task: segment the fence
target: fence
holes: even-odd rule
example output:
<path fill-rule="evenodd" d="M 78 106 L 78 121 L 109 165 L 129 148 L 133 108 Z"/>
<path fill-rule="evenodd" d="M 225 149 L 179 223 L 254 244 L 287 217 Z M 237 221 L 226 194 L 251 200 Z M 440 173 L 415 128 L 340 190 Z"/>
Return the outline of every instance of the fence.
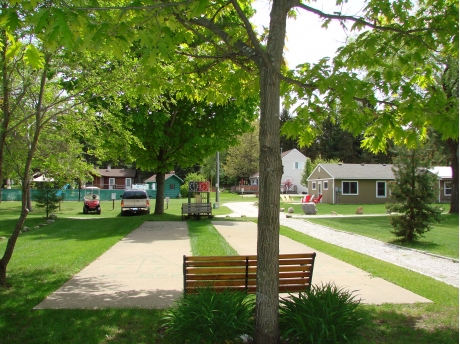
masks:
<path fill-rule="evenodd" d="M 86 189 L 64 189 L 66 190 L 58 189 L 49 189 L 48 192 L 55 192 L 58 196 L 62 197 L 62 201 L 83 201 L 85 195 Z M 21 190 L 17 189 L 2 189 L 2 201 L 22 201 L 22 194 Z M 120 196 L 123 194 L 124 190 L 108 190 L 100 189 L 100 200 L 104 201 L 113 200 L 120 200 Z M 32 188 L 31 193 L 32 202 L 34 198 L 38 194 L 38 190 Z M 153 190 L 147 190 L 150 198 L 154 197 Z"/>

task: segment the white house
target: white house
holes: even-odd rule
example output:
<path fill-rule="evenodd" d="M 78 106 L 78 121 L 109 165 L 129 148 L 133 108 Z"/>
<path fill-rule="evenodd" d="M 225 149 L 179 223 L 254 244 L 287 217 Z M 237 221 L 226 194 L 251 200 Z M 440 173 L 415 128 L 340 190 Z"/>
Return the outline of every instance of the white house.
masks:
<path fill-rule="evenodd" d="M 291 185 L 287 191 L 291 193 L 297 193 L 299 194 L 308 192 L 308 188 L 300 184 L 302 174 L 307 160 L 306 156 L 296 149 L 292 149 L 281 153 L 282 164 L 284 172 L 281 179 L 280 191 L 285 193 L 285 183 L 289 181 Z M 249 178 L 250 180 L 250 185 L 259 185 L 259 171 Z"/>

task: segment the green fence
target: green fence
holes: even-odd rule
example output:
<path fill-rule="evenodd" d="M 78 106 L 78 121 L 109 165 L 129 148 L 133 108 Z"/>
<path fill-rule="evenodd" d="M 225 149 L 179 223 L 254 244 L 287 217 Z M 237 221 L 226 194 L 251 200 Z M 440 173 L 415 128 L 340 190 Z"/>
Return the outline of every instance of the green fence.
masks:
<path fill-rule="evenodd" d="M 76 189 L 49 189 L 49 192 L 55 192 L 59 196 L 61 196 L 63 201 L 83 201 L 85 194 L 87 190 L 83 189 L 80 190 Z M 22 201 L 22 194 L 21 190 L 17 189 L 2 189 L 2 201 Z M 123 194 L 124 190 L 100 190 L 100 198 L 102 201 L 113 200 L 120 200 L 120 196 Z M 32 201 L 34 198 L 37 194 L 39 190 L 33 189 L 31 193 Z M 147 190 L 150 198 L 154 198 L 154 190 Z"/>

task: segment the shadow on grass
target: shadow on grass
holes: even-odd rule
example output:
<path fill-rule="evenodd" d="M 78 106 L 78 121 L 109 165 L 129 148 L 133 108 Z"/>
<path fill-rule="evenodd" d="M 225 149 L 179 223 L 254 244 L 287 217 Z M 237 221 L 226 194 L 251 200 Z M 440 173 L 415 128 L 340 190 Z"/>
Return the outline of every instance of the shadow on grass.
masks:
<path fill-rule="evenodd" d="M 31 227 L 31 231 L 20 234 L 20 238 L 41 240 L 46 239 L 55 239 L 76 240 L 81 241 L 112 237 L 117 238 L 121 238 L 127 235 L 147 221 L 158 222 L 166 221 L 170 222 L 180 222 L 181 216 L 167 214 L 163 215 L 152 215 L 126 216 L 110 218 L 102 218 L 94 217 L 90 215 L 86 218 L 82 219 L 72 218 L 58 218 L 55 222 L 39 228 Z M 5 232 L 5 236 L 10 236 L 14 227 L 13 221 L 10 221 L 12 226 L 11 232 Z M 43 223 L 43 220 L 39 223 Z"/>
<path fill-rule="evenodd" d="M 436 343 L 439 344 L 453 344 L 459 342 L 458 322 L 454 325 L 449 324 L 453 319 L 439 319 L 439 313 L 431 313 L 422 309 L 419 314 L 415 315 L 400 313 L 406 310 L 403 306 L 402 310 L 397 311 L 393 310 L 381 310 L 377 309 L 373 314 L 372 323 L 364 327 L 360 331 L 361 338 L 357 343 L 380 343 L 405 344 L 409 343 L 426 344 Z M 453 315 L 455 311 L 445 314 L 445 316 Z M 420 306 L 428 308 L 431 306 Z M 392 307 L 390 304 L 385 307 Z"/>
<path fill-rule="evenodd" d="M 16 271 L 11 274 L 9 281 L 13 287 L 6 289 L 0 288 L 0 343 L 101 343 L 111 340 L 120 343 L 158 343 L 162 341 L 156 339 L 161 317 L 163 311 L 154 309 L 144 309 L 133 307 L 117 308 L 114 300 L 114 307 L 110 309 L 46 309 L 34 310 L 33 308 L 70 278 L 62 273 L 56 273 L 56 269 L 42 269 L 38 268 L 31 271 Z M 172 291 L 162 290 L 160 297 L 170 297 Z M 151 295 L 156 291 L 144 291 L 152 297 L 157 297 L 159 295 Z M 137 296 L 142 291 L 133 291 Z M 139 298 L 138 302 L 142 303 L 143 299 Z M 97 283 L 92 286 L 97 289 Z"/>
<path fill-rule="evenodd" d="M 433 242 L 421 241 L 407 242 L 403 240 L 397 239 L 388 241 L 389 244 L 391 244 L 407 248 L 415 249 L 423 251 L 434 251 L 438 248 L 442 246 Z"/>

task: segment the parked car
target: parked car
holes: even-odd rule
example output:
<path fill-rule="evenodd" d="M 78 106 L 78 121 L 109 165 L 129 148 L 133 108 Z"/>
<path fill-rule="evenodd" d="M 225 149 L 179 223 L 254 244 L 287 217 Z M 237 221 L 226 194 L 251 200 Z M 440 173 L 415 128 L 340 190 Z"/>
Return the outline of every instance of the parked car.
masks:
<path fill-rule="evenodd" d="M 84 202 L 83 211 L 84 214 L 88 214 L 90 212 L 96 212 L 97 214 L 101 214 L 100 197 L 100 189 L 97 187 L 87 187 L 85 190 Z"/>
<path fill-rule="evenodd" d="M 143 213 L 150 214 L 150 200 L 148 195 L 145 190 L 125 190 L 121 196 L 121 216 L 125 215 L 128 213 Z"/>

